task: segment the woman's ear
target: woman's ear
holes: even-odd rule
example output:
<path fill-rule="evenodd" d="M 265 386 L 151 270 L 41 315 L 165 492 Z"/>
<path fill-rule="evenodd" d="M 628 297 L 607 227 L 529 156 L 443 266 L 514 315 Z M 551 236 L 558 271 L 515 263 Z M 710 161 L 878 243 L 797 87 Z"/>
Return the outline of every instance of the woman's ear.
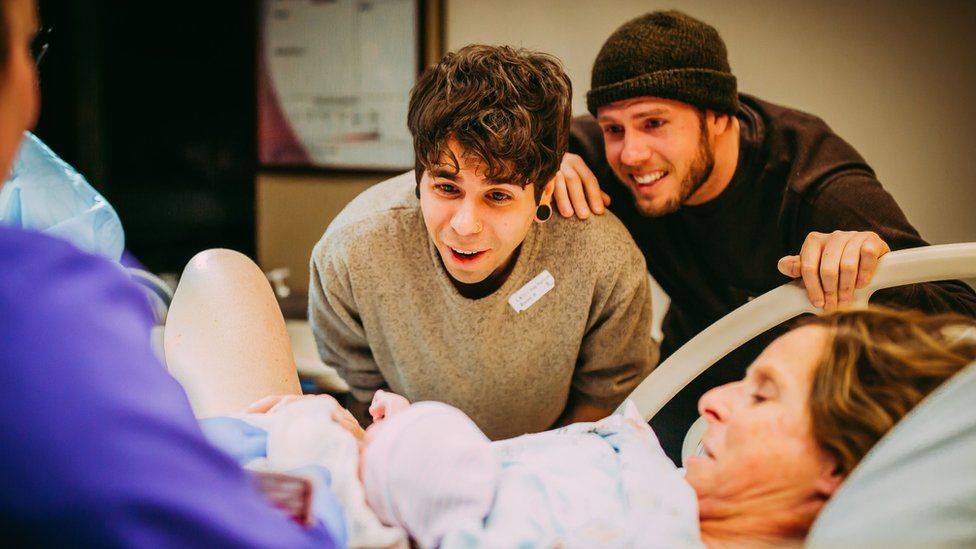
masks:
<path fill-rule="evenodd" d="M 816 486 L 818 493 L 826 499 L 833 495 L 846 477 L 846 474 L 840 473 L 837 459 L 832 456 L 826 455 L 826 451 L 825 453 Z"/>

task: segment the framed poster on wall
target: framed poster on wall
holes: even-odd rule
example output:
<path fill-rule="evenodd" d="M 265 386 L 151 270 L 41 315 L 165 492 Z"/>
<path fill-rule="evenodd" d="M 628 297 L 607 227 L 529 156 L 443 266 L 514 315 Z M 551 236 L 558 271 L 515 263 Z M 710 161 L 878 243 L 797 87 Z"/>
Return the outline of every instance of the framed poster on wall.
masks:
<path fill-rule="evenodd" d="M 260 5 L 258 63 L 258 153 L 262 167 L 287 167 L 393 171 L 413 167 L 412 143 L 406 124 L 409 91 L 414 84 L 423 58 L 424 7 L 422 0 L 262 0 Z"/>

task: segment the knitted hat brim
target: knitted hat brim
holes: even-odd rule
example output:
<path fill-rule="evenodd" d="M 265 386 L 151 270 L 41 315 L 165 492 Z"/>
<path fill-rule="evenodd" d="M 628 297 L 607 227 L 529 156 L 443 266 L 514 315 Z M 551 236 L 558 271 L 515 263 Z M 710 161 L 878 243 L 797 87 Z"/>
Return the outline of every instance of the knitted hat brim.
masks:
<path fill-rule="evenodd" d="M 592 89 L 587 94 L 587 105 L 589 112 L 596 116 L 598 108 L 614 102 L 645 96 L 680 101 L 701 108 L 734 115 L 738 107 L 736 78 L 732 74 L 709 69 L 691 68 L 681 68 L 657 71 Z"/>

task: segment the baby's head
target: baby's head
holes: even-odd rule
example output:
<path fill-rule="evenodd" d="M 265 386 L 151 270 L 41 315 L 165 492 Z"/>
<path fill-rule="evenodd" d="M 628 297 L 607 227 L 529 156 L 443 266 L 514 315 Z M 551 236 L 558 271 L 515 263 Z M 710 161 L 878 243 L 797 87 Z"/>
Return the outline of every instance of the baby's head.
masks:
<path fill-rule="evenodd" d="M 401 526 L 423 547 L 436 546 L 449 530 L 468 525 L 481 524 L 489 513 L 500 473 L 500 465 L 485 436 L 464 413 L 451 406 L 436 402 L 419 402 L 371 427 L 367 434 L 362 455 L 362 477 L 368 503 L 385 524 Z"/>

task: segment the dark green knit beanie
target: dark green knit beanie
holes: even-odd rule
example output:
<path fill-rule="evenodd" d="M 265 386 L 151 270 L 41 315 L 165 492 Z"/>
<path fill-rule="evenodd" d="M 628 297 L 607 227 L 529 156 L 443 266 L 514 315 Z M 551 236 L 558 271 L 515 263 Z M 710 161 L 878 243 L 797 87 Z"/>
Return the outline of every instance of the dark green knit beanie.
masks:
<path fill-rule="evenodd" d="M 734 114 L 738 107 L 736 77 L 731 73 L 725 43 L 713 27 L 678 11 L 659 11 L 643 15 L 624 24 L 608 38 L 597 57 L 592 71 L 591 88 L 587 95 L 588 110 L 595 116 L 598 108 L 613 102 L 636 97 L 649 96 L 680 101 L 701 108 L 723 113 Z"/>

